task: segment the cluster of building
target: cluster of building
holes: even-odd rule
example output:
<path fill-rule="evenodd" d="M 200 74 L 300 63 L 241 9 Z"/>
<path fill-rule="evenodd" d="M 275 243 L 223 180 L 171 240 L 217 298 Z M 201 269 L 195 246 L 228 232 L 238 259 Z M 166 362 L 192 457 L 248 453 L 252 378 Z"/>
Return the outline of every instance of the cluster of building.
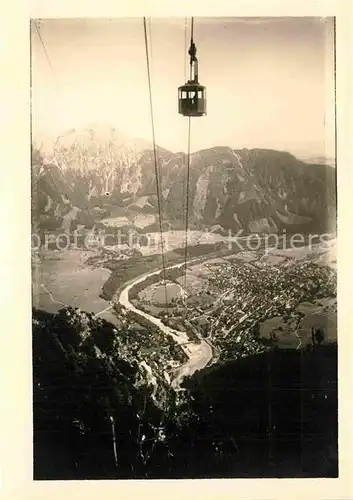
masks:
<path fill-rule="evenodd" d="M 285 321 L 290 321 L 294 325 L 298 325 L 302 314 L 296 310 L 298 306 L 303 301 L 312 302 L 317 299 L 325 297 L 334 297 L 336 293 L 336 273 L 330 268 L 316 265 L 310 262 L 289 263 L 277 266 L 257 262 L 238 265 L 233 263 L 227 263 L 221 264 L 209 279 L 207 293 L 213 300 L 204 304 L 200 295 L 200 303 L 193 306 L 189 314 L 192 318 L 192 323 L 198 327 L 204 336 L 208 336 L 214 345 L 221 353 L 221 358 L 225 359 L 254 354 L 268 349 L 268 345 L 260 340 L 260 324 L 268 318 L 282 316 Z"/>

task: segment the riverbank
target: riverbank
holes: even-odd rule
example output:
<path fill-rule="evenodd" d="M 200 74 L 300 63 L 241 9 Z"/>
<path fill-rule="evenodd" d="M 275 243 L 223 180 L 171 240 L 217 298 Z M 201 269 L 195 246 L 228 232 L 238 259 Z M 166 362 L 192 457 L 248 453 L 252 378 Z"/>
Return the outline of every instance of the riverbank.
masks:
<path fill-rule="evenodd" d="M 134 286 L 144 281 L 149 277 L 161 275 L 162 271 L 158 270 L 143 275 L 136 279 L 131 281 L 118 295 L 117 300 L 120 306 L 144 318 L 152 324 L 156 326 L 166 335 L 171 336 L 176 343 L 181 347 L 190 360 L 181 366 L 174 372 L 171 386 L 175 388 L 179 386 L 185 376 L 190 376 L 197 371 L 202 369 L 207 366 L 212 358 L 212 349 L 208 342 L 201 338 L 199 343 L 191 342 L 186 332 L 179 331 L 167 326 L 159 319 L 146 312 L 139 309 L 132 304 L 129 299 L 129 292 Z M 165 269 L 168 270 L 182 267 L 185 263 L 173 264 Z M 199 259 L 195 259 L 188 262 L 188 266 L 192 263 L 196 263 Z"/>

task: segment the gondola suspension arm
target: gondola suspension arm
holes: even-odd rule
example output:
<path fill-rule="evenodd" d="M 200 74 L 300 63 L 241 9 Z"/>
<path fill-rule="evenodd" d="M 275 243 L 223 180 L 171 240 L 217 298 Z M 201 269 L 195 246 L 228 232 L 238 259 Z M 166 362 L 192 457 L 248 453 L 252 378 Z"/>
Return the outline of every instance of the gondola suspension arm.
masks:
<path fill-rule="evenodd" d="M 188 81 L 183 85 L 178 88 L 179 113 L 188 117 L 198 117 L 206 115 L 206 88 L 199 83 L 198 66 L 198 59 L 196 55 L 197 51 L 195 42 L 194 41 L 194 17 L 191 20 L 191 29 L 190 46 L 188 52 L 190 59 L 190 73 Z"/>
<path fill-rule="evenodd" d="M 197 49 L 193 39 L 193 28 L 194 22 L 192 17 L 191 28 L 191 36 L 190 47 L 188 53 L 190 56 L 190 83 L 193 83 L 198 84 L 198 60 L 196 56 Z M 192 75 L 192 69 L 194 69 L 194 75 Z"/>

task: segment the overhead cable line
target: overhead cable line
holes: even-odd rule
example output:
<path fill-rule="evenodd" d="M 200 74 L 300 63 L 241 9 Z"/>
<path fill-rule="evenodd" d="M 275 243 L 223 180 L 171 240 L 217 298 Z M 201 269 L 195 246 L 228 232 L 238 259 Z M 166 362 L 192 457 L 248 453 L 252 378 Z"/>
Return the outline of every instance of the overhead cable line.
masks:
<path fill-rule="evenodd" d="M 185 219 L 185 236 L 184 259 L 184 287 L 186 290 L 187 278 L 187 266 L 188 244 L 189 215 L 189 195 L 190 173 L 190 156 L 191 134 L 191 118 L 189 115 L 188 122 L 188 140 L 187 153 L 186 176 L 186 196 Z M 194 46 L 193 45 L 194 18 L 192 16 L 191 21 L 191 30 L 190 47 Z M 192 78 L 192 67 L 193 61 L 192 57 L 190 57 L 190 81 Z"/>
<path fill-rule="evenodd" d="M 189 117 L 188 122 L 188 148 L 187 153 L 186 176 L 186 195 L 185 206 L 186 204 L 185 211 L 185 244 L 184 251 L 185 249 L 184 256 L 184 286 L 186 289 L 187 273 L 187 266 L 188 244 L 189 217 L 189 195 L 190 173 L 190 155 L 191 133 L 191 117 Z"/>
<path fill-rule="evenodd" d="M 34 25 L 38 35 L 40 41 L 45 55 L 47 61 L 49 66 L 50 67 L 52 72 L 54 73 L 54 70 L 52 65 L 46 48 L 44 42 L 37 24 L 36 20 L 34 20 Z"/>
<path fill-rule="evenodd" d="M 183 180 L 182 189 L 182 207 L 181 214 L 185 214 L 186 203 L 185 205 L 186 197 L 186 165 L 184 156 L 182 156 L 182 182 Z M 187 50 L 187 18 L 185 18 L 184 25 L 184 79 L 186 82 L 187 76 L 187 56 L 186 58 Z"/>
<path fill-rule="evenodd" d="M 78 195 L 81 200 L 82 205 L 83 209 L 89 216 L 94 227 L 95 224 L 95 220 L 90 211 L 89 206 L 89 202 L 85 203 L 83 194 L 79 185 L 76 174 L 72 171 L 73 182 L 76 186 Z M 46 59 L 49 66 L 51 70 L 54 82 L 56 81 L 55 76 L 55 72 L 52 64 L 47 50 L 42 36 L 39 29 L 36 21 L 34 21 L 34 25 L 40 41 Z M 52 173 L 50 169 L 49 172 L 60 199 L 61 194 L 57 186 Z M 54 149 L 53 153 L 55 154 L 55 147 L 54 145 Z M 58 138 L 55 143 L 56 146 Z"/>
<path fill-rule="evenodd" d="M 159 224 L 161 247 L 161 252 L 163 271 L 163 276 L 165 291 L 165 303 L 168 310 L 167 284 L 166 281 L 166 267 L 164 249 L 163 227 L 162 222 L 162 205 L 161 201 L 160 178 L 158 166 L 157 150 L 155 138 L 154 113 L 153 112 L 152 87 L 151 84 L 150 63 L 148 47 L 148 41 L 146 19 L 145 17 L 143 18 L 144 30 L 145 49 L 146 57 L 147 73 L 149 92 L 149 97 L 152 133 L 153 147 L 154 162 L 155 174 L 157 197 L 159 218 Z"/>
<path fill-rule="evenodd" d="M 184 79 L 186 82 L 187 74 L 187 60 L 186 56 L 187 52 L 187 18 L 185 18 L 184 31 Z"/>

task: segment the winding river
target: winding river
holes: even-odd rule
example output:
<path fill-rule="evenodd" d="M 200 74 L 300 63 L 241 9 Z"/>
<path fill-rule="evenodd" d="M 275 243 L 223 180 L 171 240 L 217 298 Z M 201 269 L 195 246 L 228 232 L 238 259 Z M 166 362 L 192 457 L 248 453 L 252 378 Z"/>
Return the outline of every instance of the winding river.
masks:
<path fill-rule="evenodd" d="M 204 339 L 200 339 L 200 343 L 195 343 L 190 341 L 186 333 L 174 329 L 164 324 L 160 319 L 155 317 L 150 314 L 135 307 L 129 300 L 129 291 L 137 284 L 142 282 L 151 276 L 160 274 L 160 269 L 143 275 L 129 283 L 120 293 L 117 299 L 120 305 L 146 319 L 151 323 L 158 327 L 163 333 L 172 337 L 180 346 L 188 357 L 188 361 L 175 370 L 173 375 L 172 386 L 177 387 L 185 376 L 190 376 L 197 371 L 205 367 L 212 358 L 212 348 Z M 183 263 L 179 263 L 165 268 L 170 269 L 182 267 Z"/>

